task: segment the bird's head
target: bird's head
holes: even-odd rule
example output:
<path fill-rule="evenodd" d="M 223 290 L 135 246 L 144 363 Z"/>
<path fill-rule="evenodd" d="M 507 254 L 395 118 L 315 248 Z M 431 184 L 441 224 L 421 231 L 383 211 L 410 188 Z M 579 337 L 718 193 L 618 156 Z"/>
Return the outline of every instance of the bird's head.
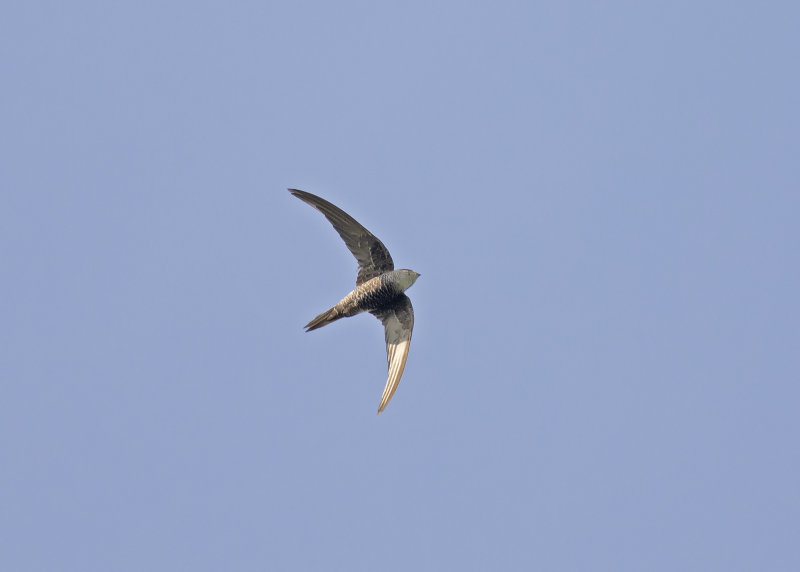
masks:
<path fill-rule="evenodd" d="M 406 269 L 403 269 L 396 271 L 397 281 L 401 287 L 403 291 L 409 288 L 416 281 L 420 274 L 412 270 Z"/>

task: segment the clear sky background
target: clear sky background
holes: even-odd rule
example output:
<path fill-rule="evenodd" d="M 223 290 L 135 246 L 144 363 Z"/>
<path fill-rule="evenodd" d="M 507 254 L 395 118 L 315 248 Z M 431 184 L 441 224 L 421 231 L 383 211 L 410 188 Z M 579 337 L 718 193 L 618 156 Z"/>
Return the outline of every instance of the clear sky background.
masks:
<path fill-rule="evenodd" d="M 0 388 L 0 569 L 10 571 L 517 570 L 800 571 L 800 228 L 800 9 L 796 2 L 30 2 L 7 3 L 0 11 Z M 385 242 L 397 265 L 423 274 L 410 291 L 417 321 L 404 379 L 386 413 L 375 416 L 387 372 L 382 327 L 372 316 L 359 316 L 306 335 L 301 326 L 352 290 L 357 264 L 324 217 L 286 192 L 288 186 L 314 192 L 341 206 Z"/>

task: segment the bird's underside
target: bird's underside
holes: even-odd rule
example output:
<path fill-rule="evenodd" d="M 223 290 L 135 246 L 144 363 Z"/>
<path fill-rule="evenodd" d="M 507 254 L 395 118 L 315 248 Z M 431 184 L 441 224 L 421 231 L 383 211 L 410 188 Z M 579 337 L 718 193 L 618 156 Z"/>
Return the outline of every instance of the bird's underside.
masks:
<path fill-rule="evenodd" d="M 328 219 L 359 263 L 356 288 L 336 305 L 318 316 L 306 325 L 306 331 L 315 330 L 341 318 L 348 317 L 364 312 L 369 312 L 378 318 L 384 326 L 388 366 L 388 377 L 378 410 L 379 414 L 385 409 L 395 392 L 405 367 L 414 323 L 413 308 L 410 300 L 403 292 L 414 283 L 419 274 L 410 270 L 394 270 L 394 264 L 388 251 L 381 241 L 346 213 L 331 203 L 315 195 L 295 189 L 288 189 L 292 194 L 320 211 Z"/>

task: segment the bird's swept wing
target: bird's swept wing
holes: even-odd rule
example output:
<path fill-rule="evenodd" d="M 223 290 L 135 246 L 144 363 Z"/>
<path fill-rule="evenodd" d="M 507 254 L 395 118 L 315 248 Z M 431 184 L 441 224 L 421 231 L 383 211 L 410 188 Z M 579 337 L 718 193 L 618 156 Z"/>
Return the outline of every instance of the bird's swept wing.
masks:
<path fill-rule="evenodd" d="M 349 215 L 331 203 L 313 194 L 295 189 L 288 189 L 293 195 L 320 211 L 334 227 L 358 262 L 359 268 L 356 284 L 360 284 L 383 273 L 394 269 L 393 261 L 388 251 L 381 241 Z"/>
<path fill-rule="evenodd" d="M 377 317 L 384 325 L 388 365 L 388 376 L 385 388 L 379 406 L 378 415 L 384 410 L 394 395 L 404 370 L 409 349 L 414 322 L 413 308 L 410 299 L 403 293 L 388 307 L 371 313 Z"/>

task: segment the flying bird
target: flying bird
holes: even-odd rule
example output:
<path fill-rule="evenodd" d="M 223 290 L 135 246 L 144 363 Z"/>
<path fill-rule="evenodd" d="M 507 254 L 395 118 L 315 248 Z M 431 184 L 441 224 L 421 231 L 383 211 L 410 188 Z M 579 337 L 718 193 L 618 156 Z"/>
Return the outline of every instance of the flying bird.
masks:
<path fill-rule="evenodd" d="M 320 211 L 334 227 L 358 262 L 359 268 L 356 281 L 356 288 L 333 307 L 317 316 L 305 326 L 307 332 L 320 328 L 341 318 L 353 316 L 363 312 L 369 312 L 380 320 L 384 327 L 388 366 L 388 376 L 378 409 L 378 415 L 384 410 L 395 393 L 406 364 L 414 321 L 413 308 L 410 300 L 404 293 L 420 276 L 417 272 L 407 269 L 395 270 L 393 261 L 388 251 L 381 241 L 349 215 L 331 203 L 313 194 L 295 189 L 288 189 L 290 193 Z"/>

